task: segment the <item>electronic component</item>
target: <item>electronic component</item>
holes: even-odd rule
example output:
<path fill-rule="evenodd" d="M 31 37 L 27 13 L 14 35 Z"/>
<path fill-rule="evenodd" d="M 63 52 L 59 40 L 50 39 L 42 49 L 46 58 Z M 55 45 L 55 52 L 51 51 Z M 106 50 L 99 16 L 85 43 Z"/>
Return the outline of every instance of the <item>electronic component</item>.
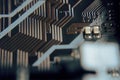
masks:
<path fill-rule="evenodd" d="M 84 34 L 83 34 L 85 39 L 91 40 L 92 38 L 92 28 L 90 26 L 86 26 L 85 28 L 84 26 Z"/>
<path fill-rule="evenodd" d="M 100 27 L 96 25 L 94 26 L 85 26 L 83 30 L 83 37 L 87 40 L 95 40 L 100 39 L 102 35 L 101 32 Z"/>

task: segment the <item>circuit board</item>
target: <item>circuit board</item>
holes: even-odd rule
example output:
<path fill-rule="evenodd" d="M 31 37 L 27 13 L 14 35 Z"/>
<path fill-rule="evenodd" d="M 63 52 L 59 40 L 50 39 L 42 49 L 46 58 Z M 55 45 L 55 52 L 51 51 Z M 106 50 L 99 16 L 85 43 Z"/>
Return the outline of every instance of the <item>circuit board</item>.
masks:
<path fill-rule="evenodd" d="M 120 19 L 119 21 L 120 15 L 119 16 L 120 8 L 120 2 L 111 0 L 0 0 L 0 77 L 4 79 L 1 80 L 7 79 L 18 80 L 29 80 L 50 79 L 54 80 L 54 75 L 57 80 L 59 79 L 80 80 L 82 80 L 83 75 L 88 73 L 95 74 L 96 71 L 90 70 L 85 70 L 81 64 L 80 62 L 81 56 L 79 49 L 82 43 L 83 44 L 85 41 L 90 42 L 97 42 L 101 41 L 112 42 L 117 42 L 119 46 L 120 35 L 119 37 L 119 35 L 120 25 L 117 23 L 120 23 Z M 25 74 L 22 76 L 21 78 L 21 74 Z M 4 77 L 8 75 L 8 78 Z M 59 76 L 62 75 L 63 73 L 63 76 Z"/>

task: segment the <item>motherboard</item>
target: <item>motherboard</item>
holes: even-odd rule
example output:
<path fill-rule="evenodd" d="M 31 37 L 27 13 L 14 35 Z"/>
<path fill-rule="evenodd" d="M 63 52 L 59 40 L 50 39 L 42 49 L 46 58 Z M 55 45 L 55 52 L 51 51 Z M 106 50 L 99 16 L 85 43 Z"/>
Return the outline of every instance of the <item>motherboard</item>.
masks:
<path fill-rule="evenodd" d="M 0 0 L 0 79 L 3 80 L 120 80 L 120 54 L 119 50 L 120 38 L 120 24 L 119 26 L 120 20 L 120 1 L 110 0 Z"/>

